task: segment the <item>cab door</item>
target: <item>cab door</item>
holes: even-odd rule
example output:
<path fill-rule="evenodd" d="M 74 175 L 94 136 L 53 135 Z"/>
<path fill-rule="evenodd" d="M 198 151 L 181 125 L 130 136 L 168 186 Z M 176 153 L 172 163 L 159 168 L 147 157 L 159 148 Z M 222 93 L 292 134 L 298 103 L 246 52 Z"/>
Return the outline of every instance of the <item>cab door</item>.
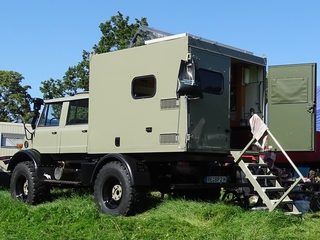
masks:
<path fill-rule="evenodd" d="M 68 105 L 68 109 L 67 118 L 65 126 L 61 128 L 60 135 L 60 153 L 87 153 L 88 133 L 88 103 L 89 99 L 87 97 L 86 99 L 81 99 L 75 100 L 64 104 Z"/>
<path fill-rule="evenodd" d="M 60 122 L 61 117 L 62 107 L 62 102 L 55 102 L 53 103 L 47 103 L 45 106 L 40 118 L 36 129 L 35 130 L 33 140 L 33 148 L 37 149 L 40 153 L 59 153 L 60 126 L 61 120 Z"/>
<path fill-rule="evenodd" d="M 275 66 L 270 66 L 268 73 L 268 126 L 271 132 L 285 151 L 315 151 L 316 113 L 316 63 L 312 63 L 310 64 L 302 64 Z M 269 136 L 268 146 L 274 151 L 280 151 L 279 148 Z"/>

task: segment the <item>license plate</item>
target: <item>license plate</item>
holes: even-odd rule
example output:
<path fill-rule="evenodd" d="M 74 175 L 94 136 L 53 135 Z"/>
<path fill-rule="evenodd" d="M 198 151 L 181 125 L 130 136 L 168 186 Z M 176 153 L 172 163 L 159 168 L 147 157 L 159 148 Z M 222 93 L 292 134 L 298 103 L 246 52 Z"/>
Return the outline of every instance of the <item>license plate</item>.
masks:
<path fill-rule="evenodd" d="M 227 181 L 227 176 L 206 176 L 205 178 L 205 182 L 208 183 L 226 183 Z"/>

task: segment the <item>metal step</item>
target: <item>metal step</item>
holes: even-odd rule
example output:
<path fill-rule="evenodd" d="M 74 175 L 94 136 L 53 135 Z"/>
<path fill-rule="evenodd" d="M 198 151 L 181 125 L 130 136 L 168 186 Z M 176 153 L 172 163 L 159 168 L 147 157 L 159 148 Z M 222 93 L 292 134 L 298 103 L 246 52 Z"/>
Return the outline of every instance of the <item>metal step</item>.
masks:
<path fill-rule="evenodd" d="M 246 163 L 244 164 L 248 166 L 246 167 L 260 167 L 265 168 L 269 166 L 265 163 Z"/>
<path fill-rule="evenodd" d="M 294 201 L 291 199 L 287 199 L 283 200 L 280 204 L 292 204 Z M 280 200 L 278 199 L 274 199 L 269 201 L 273 204 L 274 204 L 278 202 Z"/>
<path fill-rule="evenodd" d="M 253 178 L 258 179 L 275 179 L 278 178 L 274 175 L 252 175 Z"/>
<path fill-rule="evenodd" d="M 64 185 L 80 185 L 81 183 L 82 182 L 75 181 L 71 181 L 59 180 L 55 180 L 48 179 L 44 180 L 44 182 L 53 184 Z"/>
<path fill-rule="evenodd" d="M 275 192 L 284 192 L 285 190 L 285 188 L 283 187 L 262 187 L 262 190 L 266 192 L 272 192 L 270 191 Z"/>

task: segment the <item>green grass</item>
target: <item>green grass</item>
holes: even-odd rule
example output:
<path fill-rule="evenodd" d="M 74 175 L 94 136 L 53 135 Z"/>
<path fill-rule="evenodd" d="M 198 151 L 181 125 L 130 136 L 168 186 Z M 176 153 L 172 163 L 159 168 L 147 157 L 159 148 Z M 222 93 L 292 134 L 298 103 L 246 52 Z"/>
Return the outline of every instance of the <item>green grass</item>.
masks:
<path fill-rule="evenodd" d="M 249 239 L 316 239 L 320 234 L 320 214 L 306 214 L 301 218 L 286 215 L 280 211 L 269 212 L 265 211 L 247 211 L 235 206 L 227 205 L 220 202 L 216 203 L 210 203 L 167 198 L 163 201 L 156 194 L 149 199 L 150 205 L 144 212 L 132 217 L 116 217 L 100 214 L 95 207 L 91 193 L 83 193 L 70 190 L 56 191 L 53 202 L 45 203 L 35 206 L 28 206 L 12 199 L 8 189 L 1 188 L 0 193 L 0 239 L 41 239 L 45 240 L 50 239 L 155 239 Z"/>

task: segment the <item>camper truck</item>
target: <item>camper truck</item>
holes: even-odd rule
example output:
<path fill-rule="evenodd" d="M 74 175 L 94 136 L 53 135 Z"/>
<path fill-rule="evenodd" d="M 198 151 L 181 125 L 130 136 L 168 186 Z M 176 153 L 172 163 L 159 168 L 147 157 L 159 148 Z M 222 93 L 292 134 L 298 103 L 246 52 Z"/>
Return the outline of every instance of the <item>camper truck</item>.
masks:
<path fill-rule="evenodd" d="M 262 195 L 269 190 L 259 186 L 257 181 L 262 175 L 253 176 L 252 167 L 247 165 L 247 155 L 255 166 L 266 167 L 258 158 L 260 153 L 251 148 L 258 139 L 253 138 L 250 120 L 253 115 L 265 121 L 266 92 L 268 88 L 268 129 L 277 140 L 274 145 L 269 135 L 269 147 L 277 151 L 288 149 L 309 150 L 313 148 L 314 122 L 316 63 L 269 67 L 267 85 L 267 58 L 256 56 L 251 52 L 192 35 L 187 33 L 175 35 L 170 35 L 146 41 L 144 45 L 102 54 L 91 54 L 90 61 L 89 92 L 83 92 L 73 96 L 45 101 L 44 107 L 42 99 L 35 99 L 35 116 L 32 126 L 27 132 L 23 148 L 12 157 L 8 167 L 11 172 L 11 184 L 10 189 L 12 197 L 28 204 L 35 204 L 45 200 L 53 186 L 93 187 L 94 191 L 94 199 L 101 212 L 117 216 L 135 214 L 142 198 L 148 191 L 158 191 L 164 194 L 205 198 L 213 200 L 219 198 L 221 187 L 226 189 L 242 186 L 249 187 L 261 195 L 264 203 L 270 210 L 284 202 L 290 202 L 285 191 L 281 199 L 269 200 L 267 195 Z M 245 174 L 247 181 L 239 181 L 239 171 Z M 267 174 L 265 178 L 276 178 Z M 290 211 L 297 210 L 293 207 Z M 280 149 L 277 143 L 281 143 Z"/>

